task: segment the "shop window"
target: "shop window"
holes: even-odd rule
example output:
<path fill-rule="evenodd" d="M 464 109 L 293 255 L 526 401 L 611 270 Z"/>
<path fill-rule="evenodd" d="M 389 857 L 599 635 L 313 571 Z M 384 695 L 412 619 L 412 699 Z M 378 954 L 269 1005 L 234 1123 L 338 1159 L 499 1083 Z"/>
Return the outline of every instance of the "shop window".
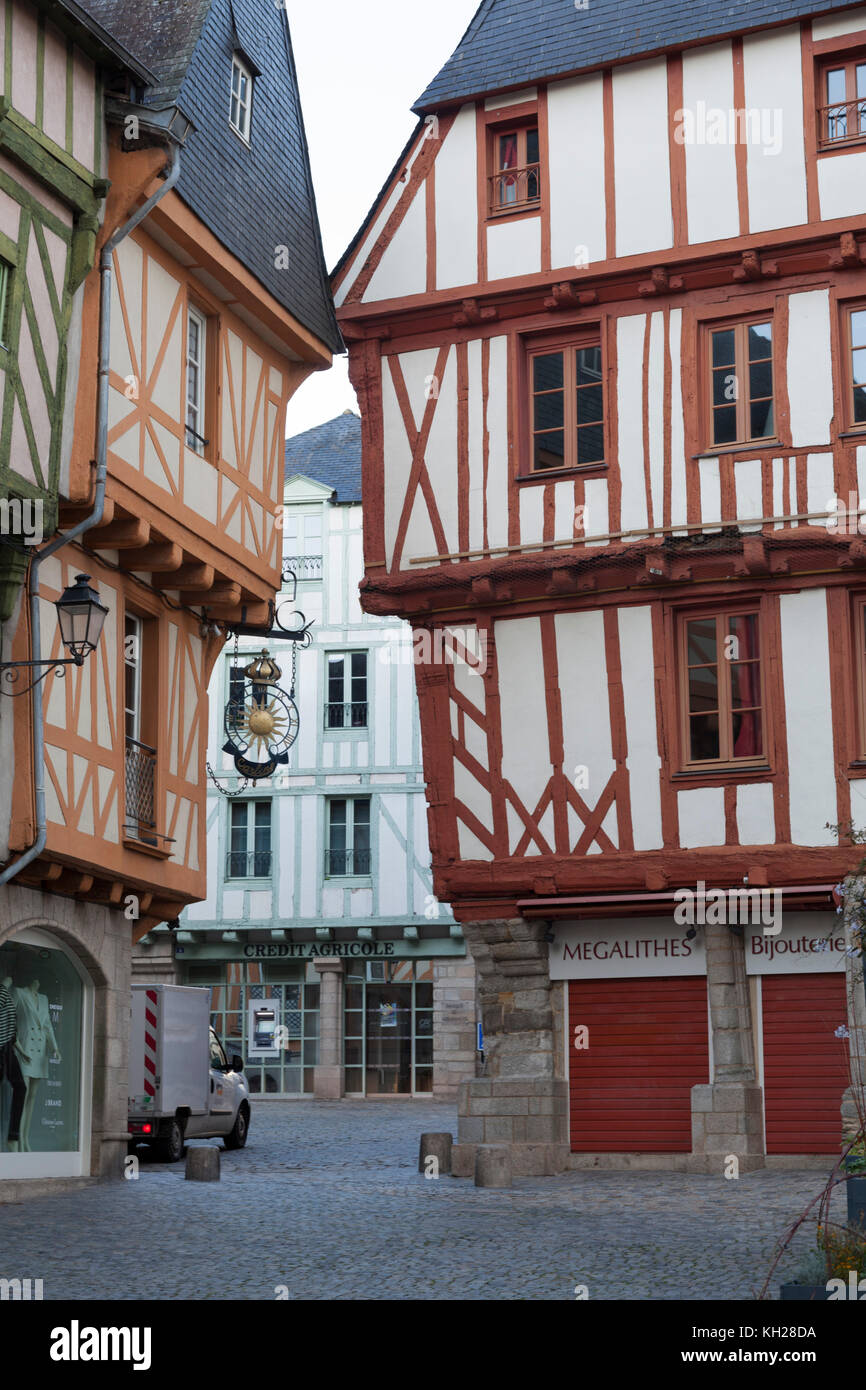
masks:
<path fill-rule="evenodd" d="M 765 762 L 766 733 L 765 729 L 759 618 L 758 611 L 735 610 L 721 613 L 681 615 L 679 627 L 680 696 L 682 718 L 683 766 L 690 769 L 746 765 Z"/>
<path fill-rule="evenodd" d="M 263 878 L 270 877 L 272 869 L 272 850 L 271 845 L 272 825 L 272 800 L 265 798 L 235 799 L 230 806 L 229 838 L 230 842 L 226 864 L 226 879 Z"/>
<path fill-rule="evenodd" d="M 848 424 L 852 429 L 866 429 L 866 301 L 846 308 L 844 312 L 843 328 Z"/>
<path fill-rule="evenodd" d="M 575 341 L 563 346 L 533 348 L 528 356 L 529 401 L 530 469 L 537 473 L 566 469 L 600 467 L 605 461 L 604 394 L 602 352 L 598 336 L 585 340 Z"/>
<path fill-rule="evenodd" d="M 222 1040 L 227 1054 L 243 1056 L 245 1074 L 252 1094 L 312 1094 L 314 1087 L 314 1069 L 318 1059 L 319 976 L 310 961 L 275 961 L 262 964 L 254 962 L 205 963 L 187 966 L 186 982 L 198 985 L 209 984 L 211 991 L 211 1024 Z"/>
<path fill-rule="evenodd" d="M 715 448 L 774 439 L 776 429 L 774 399 L 773 321 L 765 316 L 759 320 L 730 323 L 710 328 L 707 333 L 708 425 L 709 446 Z"/>
<path fill-rule="evenodd" d="M 367 876 L 371 871 L 370 816 L 370 798 L 333 798 L 328 801 L 328 847 L 326 856 L 325 877 Z"/>
<path fill-rule="evenodd" d="M 819 108 L 818 121 L 819 146 L 825 148 L 833 147 L 843 143 L 866 143 L 866 52 L 862 51 L 854 57 L 846 55 L 821 63 L 818 74 Z"/>
<path fill-rule="evenodd" d="M 488 215 L 492 217 L 527 210 L 538 210 L 541 200 L 541 175 L 538 116 L 531 116 L 525 119 L 493 126 L 488 129 Z"/>
<path fill-rule="evenodd" d="M 366 728 L 368 723 L 368 656 L 366 651 L 328 653 L 327 659 L 327 696 L 325 708 L 325 729 L 330 730 L 355 729 Z"/>
<path fill-rule="evenodd" d="M 84 982 L 64 951 L 49 945 L 42 933 L 25 933 L 0 945 L 0 1172 L 21 1177 L 81 1172 L 81 1164 L 45 1159 L 45 1155 L 76 1154 L 82 1150 L 82 1028 L 84 1013 Z"/>
<path fill-rule="evenodd" d="M 433 1000 L 432 963 L 428 961 L 389 961 L 350 965 L 346 981 L 344 1045 L 345 1087 L 347 1094 L 365 1095 L 430 1093 L 433 1085 Z"/>

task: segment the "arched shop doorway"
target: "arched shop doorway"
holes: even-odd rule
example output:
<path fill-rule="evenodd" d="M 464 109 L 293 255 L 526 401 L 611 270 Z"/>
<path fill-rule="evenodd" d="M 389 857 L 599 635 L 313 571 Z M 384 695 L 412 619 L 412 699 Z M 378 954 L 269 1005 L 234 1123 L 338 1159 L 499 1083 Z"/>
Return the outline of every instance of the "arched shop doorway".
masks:
<path fill-rule="evenodd" d="M 28 928 L 0 942 L 0 1180 L 82 1176 L 90 1172 L 93 985 L 80 961 L 48 930 Z"/>

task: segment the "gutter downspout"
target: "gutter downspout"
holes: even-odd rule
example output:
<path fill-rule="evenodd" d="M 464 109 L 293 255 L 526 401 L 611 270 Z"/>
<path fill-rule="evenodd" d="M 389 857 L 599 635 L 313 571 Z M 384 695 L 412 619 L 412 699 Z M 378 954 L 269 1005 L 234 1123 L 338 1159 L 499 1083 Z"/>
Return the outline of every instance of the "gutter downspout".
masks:
<path fill-rule="evenodd" d="M 41 660 L 40 588 L 39 571 L 41 563 L 66 545 L 100 523 L 103 514 L 107 472 L 107 453 L 111 291 L 112 287 L 112 254 L 117 245 L 130 234 L 177 182 L 180 172 L 180 145 L 172 142 L 170 171 L 161 186 L 105 243 L 100 254 L 100 300 L 98 390 L 96 440 L 96 466 L 94 504 L 91 513 L 67 532 L 58 535 L 32 557 L 28 582 L 32 659 Z M 43 852 L 47 838 L 47 819 L 45 793 L 44 735 L 42 681 L 34 684 L 32 696 L 33 740 L 33 772 L 36 819 L 36 836 L 34 844 L 0 873 L 0 887 L 5 885 Z"/>

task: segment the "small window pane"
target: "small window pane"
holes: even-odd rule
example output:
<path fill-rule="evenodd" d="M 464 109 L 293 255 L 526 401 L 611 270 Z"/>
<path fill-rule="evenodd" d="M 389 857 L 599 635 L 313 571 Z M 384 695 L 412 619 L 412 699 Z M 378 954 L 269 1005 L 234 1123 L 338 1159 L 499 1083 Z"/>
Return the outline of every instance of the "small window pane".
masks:
<path fill-rule="evenodd" d="M 737 437 L 737 416 L 736 405 L 715 410 L 713 414 L 713 442 L 717 445 L 735 442 Z"/>
<path fill-rule="evenodd" d="M 689 665 L 710 664 L 715 664 L 717 660 L 717 647 L 716 624 L 715 620 L 711 618 L 689 621 L 687 625 L 688 659 Z"/>
<path fill-rule="evenodd" d="M 853 348 L 866 347 L 866 310 L 860 310 L 852 313 L 851 318 L 852 344 Z"/>
<path fill-rule="evenodd" d="M 772 323 L 750 324 L 748 333 L 749 349 L 749 358 L 750 362 L 771 357 L 772 353 Z"/>
<path fill-rule="evenodd" d="M 532 128 L 527 131 L 526 143 L 527 147 L 526 159 L 527 165 L 537 164 L 539 161 L 539 134 L 537 128 Z"/>
<path fill-rule="evenodd" d="M 555 468 L 560 468 L 564 466 L 564 431 L 553 431 L 552 432 L 535 436 L 533 468 L 541 470 Z"/>
<path fill-rule="evenodd" d="M 601 381 L 602 372 L 601 351 L 600 345 L 590 348 L 578 349 L 576 353 L 577 386 L 595 385 Z"/>
<path fill-rule="evenodd" d="M 366 799 L 359 799 L 354 802 L 354 821 L 356 828 L 361 824 L 365 824 L 369 825 L 370 817 L 370 802 Z"/>
<path fill-rule="evenodd" d="M 533 388 L 535 392 L 551 391 L 560 389 L 564 386 L 563 367 L 563 352 L 559 352 L 533 357 Z"/>
<path fill-rule="evenodd" d="M 858 98 L 866 97 L 866 64 L 858 64 L 856 70 L 856 93 Z"/>
<path fill-rule="evenodd" d="M 723 367 L 712 372 L 713 398 L 713 406 L 726 406 L 738 399 L 738 386 L 736 374 L 731 367 Z"/>
<path fill-rule="evenodd" d="M 560 391 L 534 396 L 534 430 L 561 429 L 564 423 L 564 393 Z"/>
<path fill-rule="evenodd" d="M 691 670 L 689 674 L 689 709 L 691 714 L 698 714 L 717 711 L 719 707 L 718 678 L 717 668 L 713 667 L 698 667 Z"/>
<path fill-rule="evenodd" d="M 603 391 L 601 386 L 592 386 L 579 389 L 577 393 L 577 416 L 579 424 L 597 423 L 603 419 Z"/>
<path fill-rule="evenodd" d="M 516 168 L 518 164 L 518 145 L 516 131 L 500 137 L 498 143 L 499 151 L 499 170 Z"/>
<path fill-rule="evenodd" d="M 726 635 L 735 638 L 732 655 L 733 660 L 757 658 L 759 654 L 758 643 L 758 618 L 756 614 L 734 615 L 726 621 L 727 631 Z"/>
<path fill-rule="evenodd" d="M 735 364 L 735 334 L 733 330 L 723 330 L 712 333 L 712 354 L 714 367 L 728 366 L 732 368 Z"/>
<path fill-rule="evenodd" d="M 774 432 L 774 416 L 772 399 L 753 403 L 750 408 L 751 422 L 751 438 L 755 439 L 772 436 Z"/>
<path fill-rule="evenodd" d="M 858 349 L 853 354 L 853 380 L 856 385 L 866 384 L 866 349 Z"/>
<path fill-rule="evenodd" d="M 771 397 L 773 393 L 773 385 L 772 364 L 769 360 L 765 362 L 751 363 L 749 369 L 750 395 L 751 399 Z"/>
<path fill-rule="evenodd" d="M 733 749 L 734 757 L 739 758 L 756 757 L 762 754 L 762 723 L 760 711 L 752 711 L 747 713 L 734 713 L 732 721 L 734 745 Z"/>
<path fill-rule="evenodd" d="M 844 67 L 837 69 L 832 69 L 827 72 L 827 104 L 844 103 L 846 98 L 846 76 Z"/>
<path fill-rule="evenodd" d="M 604 461 L 604 431 L 602 425 L 591 425 L 578 429 L 578 465 L 581 466 Z"/>
<path fill-rule="evenodd" d="M 731 674 L 732 706 L 736 709 L 750 709 L 757 708 L 760 704 L 760 667 L 757 661 L 743 663 L 731 663 Z"/>
<path fill-rule="evenodd" d="M 866 387 L 859 386 L 854 389 L 854 419 L 856 423 L 861 423 L 866 422 Z"/>
<path fill-rule="evenodd" d="M 718 715 L 713 714 L 696 716 L 690 719 L 690 752 L 691 760 L 696 761 L 712 759 L 718 759 L 720 755 L 718 724 Z"/>

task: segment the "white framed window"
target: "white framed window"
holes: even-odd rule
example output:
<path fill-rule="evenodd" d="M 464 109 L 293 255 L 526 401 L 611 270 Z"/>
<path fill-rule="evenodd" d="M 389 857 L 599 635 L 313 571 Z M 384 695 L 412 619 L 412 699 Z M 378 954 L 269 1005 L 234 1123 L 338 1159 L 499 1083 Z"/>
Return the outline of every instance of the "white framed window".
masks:
<path fill-rule="evenodd" d="M 205 316 L 196 308 L 189 306 L 187 320 L 186 391 L 186 445 L 201 455 L 208 441 L 204 438 L 206 339 L 207 324 Z"/>
<path fill-rule="evenodd" d="M 327 694 L 325 708 L 325 729 L 367 728 L 368 720 L 368 680 L 366 651 L 334 652 L 327 654 Z"/>
<path fill-rule="evenodd" d="M 293 513 L 287 507 L 284 517 L 283 551 L 284 567 L 292 571 L 299 581 L 322 578 L 323 554 L 322 516 L 321 511 L 314 513 Z"/>
<path fill-rule="evenodd" d="M 271 829 L 271 800 L 263 798 L 232 801 L 230 808 L 230 845 L 227 853 L 226 878 L 265 878 L 271 876 L 272 866 Z"/>
<path fill-rule="evenodd" d="M 328 802 L 328 848 L 326 857 L 325 874 L 327 878 L 370 875 L 371 868 L 370 813 L 371 805 L 369 797 L 352 798 L 331 798 Z"/>
<path fill-rule="evenodd" d="M 236 53 L 233 59 L 230 110 L 230 125 L 245 141 L 249 142 L 250 136 L 252 89 L 253 81 L 252 74 L 240 57 Z"/>

